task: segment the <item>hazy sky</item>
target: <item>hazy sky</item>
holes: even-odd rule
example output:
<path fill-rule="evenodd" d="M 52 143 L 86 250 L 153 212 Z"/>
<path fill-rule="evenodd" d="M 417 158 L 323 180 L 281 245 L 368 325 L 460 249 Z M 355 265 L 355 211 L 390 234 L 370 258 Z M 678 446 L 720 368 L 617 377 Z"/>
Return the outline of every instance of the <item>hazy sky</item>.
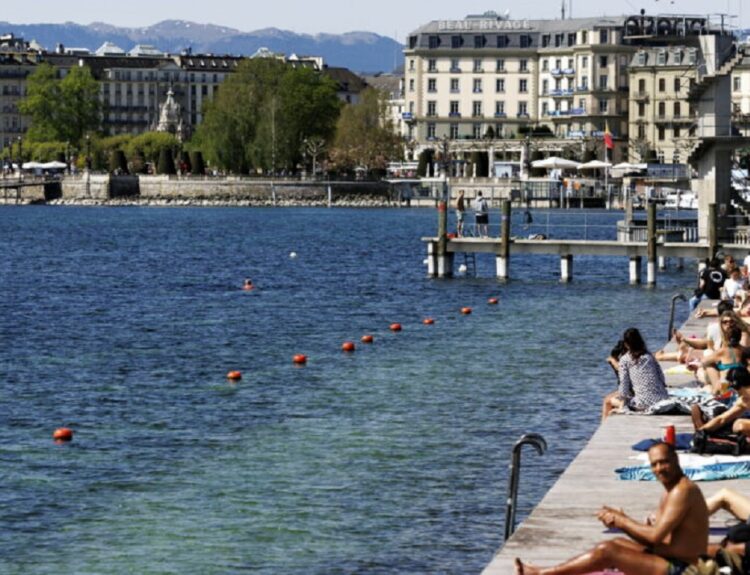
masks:
<path fill-rule="evenodd" d="M 304 33 L 339 33 L 358 30 L 371 31 L 403 40 L 407 34 L 428 21 L 443 19 L 460 19 L 470 13 L 482 13 L 488 10 L 504 13 L 508 8 L 512 19 L 535 18 L 559 18 L 562 0 L 527 0 L 518 4 L 514 2 L 496 3 L 485 0 L 381 0 L 361 2 L 354 0 L 265 0 L 261 1 L 213 0 L 207 3 L 169 0 L 128 0 L 124 1 L 80 0 L 35 0 L 29 4 L 6 0 L 0 13 L 0 20 L 18 24 L 74 22 L 84 24 L 96 21 L 131 27 L 147 26 L 166 19 L 179 19 L 227 26 L 244 31 L 272 27 Z M 565 0 L 566 5 L 572 4 L 573 17 L 632 14 L 643 8 L 649 13 L 685 13 L 689 14 L 726 13 L 738 16 L 731 22 L 743 28 L 750 28 L 750 0 Z"/>

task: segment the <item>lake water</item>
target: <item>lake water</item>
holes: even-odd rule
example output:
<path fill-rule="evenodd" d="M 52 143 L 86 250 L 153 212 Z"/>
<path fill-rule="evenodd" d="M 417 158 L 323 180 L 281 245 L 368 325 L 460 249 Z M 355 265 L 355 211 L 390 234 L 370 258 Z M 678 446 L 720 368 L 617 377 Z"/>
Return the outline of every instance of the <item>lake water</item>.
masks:
<path fill-rule="evenodd" d="M 519 518 L 537 503 L 597 427 L 600 399 L 616 382 L 604 358 L 625 327 L 638 326 L 653 349 L 664 341 L 672 293 L 688 293 L 695 281 L 694 268 L 660 274 L 656 289 L 628 286 L 627 259 L 576 257 L 573 283 L 561 286 L 556 256 L 513 257 L 509 284 L 493 279 L 494 258 L 478 256 L 479 278 L 427 279 L 421 237 L 435 233 L 435 210 L 213 209 L 0 207 L 0 233 L 4 252 L 0 262 L 0 574 L 293 574 L 478 573 L 502 542 L 510 447 L 522 433 L 534 431 L 546 436 L 550 450 L 542 457 L 530 449 L 523 460 Z M 552 213 L 551 223 L 588 221 L 590 236 L 613 238 L 618 214 L 601 212 Z M 56 446 L 50 435 L 60 425 L 75 429 L 74 442 Z M 295 367 L 290 359 L 298 352 L 310 356 L 306 367 Z M 239 289 L 244 277 L 251 277 L 259 288 L 249 293 Z M 224 374 L 241 369 L 243 381 L 230 384 Z M 340 352 L 344 340 L 357 341 L 355 354 Z M 358 343 L 365 332 L 375 335 L 371 346 Z M 390 333 L 391 322 L 402 322 L 403 332 Z M 519 213 L 513 233 L 524 234 Z M 535 222 L 547 221 L 546 213 L 534 212 Z M 500 297 L 499 306 L 486 305 L 490 296 Z M 471 316 L 460 315 L 462 306 L 474 307 Z M 432 327 L 421 324 L 427 315 L 437 320 Z"/>

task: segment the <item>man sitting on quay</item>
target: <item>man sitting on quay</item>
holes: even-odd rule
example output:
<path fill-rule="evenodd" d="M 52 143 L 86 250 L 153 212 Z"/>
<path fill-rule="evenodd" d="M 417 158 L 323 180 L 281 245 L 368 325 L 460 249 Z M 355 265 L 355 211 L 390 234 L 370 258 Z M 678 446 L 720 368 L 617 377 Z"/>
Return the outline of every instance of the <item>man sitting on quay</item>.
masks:
<path fill-rule="evenodd" d="M 708 509 L 699 487 L 684 475 L 673 446 L 661 442 L 652 446 L 648 453 L 652 471 L 666 490 L 653 520 L 643 523 L 635 520 L 620 510 L 605 506 L 599 511 L 597 518 L 607 527 L 622 530 L 630 538 L 620 537 L 600 543 L 595 548 L 558 566 L 543 568 L 522 563 L 521 559 L 516 559 L 516 575 L 580 575 L 615 567 L 626 575 L 680 575 L 692 565 L 697 565 L 699 558 L 707 552 L 709 530 Z"/>

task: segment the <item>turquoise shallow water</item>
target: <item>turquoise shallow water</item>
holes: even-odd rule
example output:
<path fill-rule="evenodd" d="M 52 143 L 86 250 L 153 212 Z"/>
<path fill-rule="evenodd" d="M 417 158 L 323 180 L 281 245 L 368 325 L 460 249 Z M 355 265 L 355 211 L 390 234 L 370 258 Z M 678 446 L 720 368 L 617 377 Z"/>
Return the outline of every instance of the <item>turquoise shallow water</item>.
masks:
<path fill-rule="evenodd" d="M 627 261 L 615 258 L 576 258 L 574 283 L 559 285 L 559 261 L 553 257 L 513 258 L 509 284 L 492 279 L 493 259 L 479 257 L 479 279 L 426 279 L 420 237 L 434 233 L 436 214 L 431 210 L 207 209 L 0 207 L 0 232 L 5 252 L 0 260 L 0 478 L 0 574 L 445 573 L 477 573 L 501 543 L 510 446 L 524 431 L 542 432 L 551 446 L 546 456 L 525 456 L 520 495 L 521 515 L 538 501 L 597 426 L 600 397 L 614 386 L 613 376 L 602 360 L 623 329 L 635 324 L 656 348 L 665 336 L 671 295 L 694 284 L 693 270 L 661 274 L 657 289 L 627 286 Z M 587 221 L 607 225 L 592 232 L 611 238 L 618 214 L 588 212 Z M 55 446 L 50 433 L 63 424 L 76 430 L 73 443 Z M 339 347 L 345 339 L 357 340 L 358 352 L 345 356 Z M 243 370 L 244 380 L 233 385 L 223 377 L 231 369 Z M 310 362 L 302 369 L 291 364 L 292 354 L 307 353 Z M 238 289 L 246 275 L 260 287 L 250 294 Z M 573 212 L 550 216 L 572 222 L 583 216 Z M 375 334 L 372 347 L 358 344 L 363 333 Z M 392 321 L 404 324 L 401 334 L 387 330 Z M 489 296 L 500 296 L 500 306 L 487 306 Z M 459 314 L 462 305 L 475 308 L 470 317 Z M 426 315 L 437 319 L 434 326 L 421 325 Z"/>

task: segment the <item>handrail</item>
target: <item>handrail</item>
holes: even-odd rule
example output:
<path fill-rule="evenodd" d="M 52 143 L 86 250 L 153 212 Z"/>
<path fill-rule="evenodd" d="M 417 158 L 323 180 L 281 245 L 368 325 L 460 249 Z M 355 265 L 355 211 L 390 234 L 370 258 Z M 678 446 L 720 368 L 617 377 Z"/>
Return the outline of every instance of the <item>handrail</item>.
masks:
<path fill-rule="evenodd" d="M 512 449 L 512 458 L 510 468 L 509 493 L 506 504 L 505 531 L 504 539 L 507 541 L 513 533 L 515 529 L 516 509 L 520 471 L 520 456 L 523 445 L 532 445 L 537 451 L 540 456 L 547 450 L 547 444 L 544 438 L 540 434 L 534 433 L 529 433 L 523 435 L 515 444 Z"/>
<path fill-rule="evenodd" d="M 679 300 L 686 302 L 687 298 L 684 294 L 678 293 L 672 296 L 671 303 L 671 308 L 669 324 L 668 331 L 667 341 L 671 340 L 673 336 L 674 321 L 676 301 Z"/>

